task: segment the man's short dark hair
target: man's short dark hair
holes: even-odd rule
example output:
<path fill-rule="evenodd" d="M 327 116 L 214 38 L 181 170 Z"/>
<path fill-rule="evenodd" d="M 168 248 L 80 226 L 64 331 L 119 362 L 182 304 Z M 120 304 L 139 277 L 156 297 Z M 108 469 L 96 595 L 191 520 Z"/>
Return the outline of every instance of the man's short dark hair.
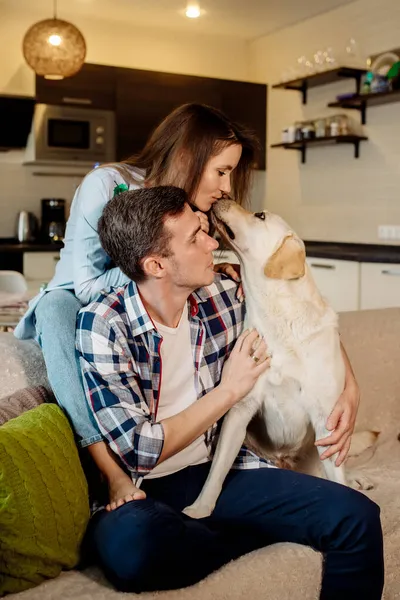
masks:
<path fill-rule="evenodd" d="M 142 265 L 143 259 L 152 254 L 156 254 L 163 257 L 169 257 L 169 244 L 171 236 L 164 226 L 166 218 L 181 215 L 188 200 L 186 192 L 181 188 L 170 186 L 161 186 L 123 192 L 111 199 L 106 205 L 97 225 L 101 244 L 107 254 L 116 266 L 132 280 L 139 282 L 145 280 L 145 275 Z"/>

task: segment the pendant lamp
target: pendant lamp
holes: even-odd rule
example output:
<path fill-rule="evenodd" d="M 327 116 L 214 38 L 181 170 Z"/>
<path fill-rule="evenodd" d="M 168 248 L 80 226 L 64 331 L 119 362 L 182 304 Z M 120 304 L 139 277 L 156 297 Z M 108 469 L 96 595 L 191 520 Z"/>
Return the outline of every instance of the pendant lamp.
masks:
<path fill-rule="evenodd" d="M 49 79 L 59 80 L 76 74 L 81 68 L 85 60 L 86 52 L 86 45 L 83 35 L 73 24 L 57 18 L 57 0 L 54 0 L 54 18 L 38 22 L 31 26 L 25 35 L 23 41 L 23 54 L 26 61 L 36 74 Z"/>

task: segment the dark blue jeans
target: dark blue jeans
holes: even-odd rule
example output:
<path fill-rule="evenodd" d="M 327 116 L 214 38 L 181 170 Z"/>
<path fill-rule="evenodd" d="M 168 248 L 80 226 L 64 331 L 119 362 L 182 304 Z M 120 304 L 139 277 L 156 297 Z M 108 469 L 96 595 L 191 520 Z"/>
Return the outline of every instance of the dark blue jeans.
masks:
<path fill-rule="evenodd" d="M 281 469 L 233 470 L 229 473 L 213 514 L 203 520 L 194 520 L 182 514 L 181 510 L 195 500 L 205 481 L 211 464 L 207 463 L 185 469 L 173 475 L 142 482 L 148 499 L 129 503 L 112 512 L 101 511 L 93 516 L 88 529 L 88 542 L 109 579 L 119 590 L 136 592 L 179 588 L 194 584 L 229 561 L 255 549 L 279 542 L 293 542 L 310 546 L 324 554 L 324 565 L 321 595 L 322 600 L 379 600 L 382 594 L 384 574 L 382 536 L 379 507 L 364 495 L 347 487 L 321 479 Z"/>

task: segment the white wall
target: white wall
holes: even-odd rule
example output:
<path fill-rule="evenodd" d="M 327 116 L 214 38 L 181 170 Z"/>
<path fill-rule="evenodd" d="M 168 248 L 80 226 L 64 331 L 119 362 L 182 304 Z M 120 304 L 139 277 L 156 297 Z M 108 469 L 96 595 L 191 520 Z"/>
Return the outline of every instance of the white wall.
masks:
<path fill-rule="evenodd" d="M 13 151 L 8 153 L 0 153 L 0 238 L 14 237 L 16 232 L 16 218 L 19 211 L 26 210 L 33 212 L 39 220 L 40 218 L 42 198 L 62 198 L 68 201 L 67 214 L 69 209 L 69 205 L 74 193 L 82 178 L 84 171 L 80 169 L 81 174 L 74 176 L 78 169 L 68 169 L 72 175 L 60 177 L 57 173 L 57 169 L 51 168 L 45 169 L 53 176 L 34 176 L 35 167 L 22 166 L 23 151 Z"/>
<path fill-rule="evenodd" d="M 101 22 L 94 20 L 75 19 L 74 22 L 84 34 L 88 47 L 87 62 L 185 74 L 240 80 L 248 80 L 249 71 L 248 46 L 245 41 L 234 38 L 176 33 Z M 68 177 L 38 177 L 32 175 L 34 169 L 22 166 L 22 152 L 0 154 L 0 237 L 13 237 L 15 219 L 19 210 L 30 210 L 40 217 L 40 198 L 55 196 L 70 200 L 80 179 Z M 46 15 L 6 10 L 0 5 L 0 94 L 34 95 L 34 74 L 24 62 L 22 51 L 22 41 L 25 31 L 36 21 L 43 19 Z M 258 192 L 258 203 L 262 202 L 263 193 Z M 262 191 L 264 182 L 261 177 L 260 186 Z"/>
<path fill-rule="evenodd" d="M 323 147 L 309 150 L 306 164 L 301 166 L 299 153 L 280 149 L 268 149 L 267 164 L 268 181 L 266 206 L 272 211 L 280 213 L 304 239 L 381 243 L 377 236 L 378 224 L 400 224 L 400 102 L 368 109 L 365 131 L 370 141 L 361 144 L 361 157 L 357 160 L 353 159 L 353 146 Z M 316 50 L 331 46 L 338 52 L 343 49 L 348 38 L 354 37 L 366 56 L 399 47 L 400 3 L 396 0 L 360 0 L 253 42 L 250 48 L 250 75 L 254 81 L 271 84 L 278 82 L 283 71 L 296 64 L 297 58 L 302 55 L 311 56 Z M 268 126 L 268 144 L 280 142 L 281 129 L 294 121 L 330 115 L 344 111 L 326 108 L 327 103 L 334 100 L 336 95 L 348 91 L 354 91 L 354 83 L 346 81 L 310 90 L 308 104 L 302 106 L 300 93 L 269 89 Z M 359 121 L 359 112 L 347 111 L 349 115 Z"/>

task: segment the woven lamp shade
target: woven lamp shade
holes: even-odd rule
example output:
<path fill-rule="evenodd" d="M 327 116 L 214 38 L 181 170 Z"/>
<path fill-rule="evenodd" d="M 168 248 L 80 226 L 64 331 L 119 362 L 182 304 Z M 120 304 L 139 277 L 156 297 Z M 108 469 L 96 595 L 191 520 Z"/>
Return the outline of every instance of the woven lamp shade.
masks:
<path fill-rule="evenodd" d="M 47 19 L 34 24 L 26 33 L 23 42 L 23 53 L 26 61 L 36 74 L 49 79 L 62 79 L 73 75 L 79 71 L 84 62 L 86 54 L 86 43 L 80 31 L 71 23 L 58 19 Z"/>

